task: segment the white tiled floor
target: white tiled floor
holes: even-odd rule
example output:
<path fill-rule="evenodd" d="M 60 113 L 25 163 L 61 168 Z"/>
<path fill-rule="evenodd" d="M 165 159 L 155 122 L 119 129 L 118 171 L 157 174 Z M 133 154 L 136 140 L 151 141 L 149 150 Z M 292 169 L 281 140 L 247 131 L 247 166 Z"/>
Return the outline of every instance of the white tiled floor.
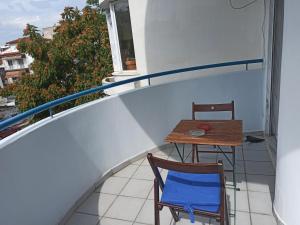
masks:
<path fill-rule="evenodd" d="M 154 225 L 153 198 L 153 180 L 154 176 L 146 158 L 144 158 L 134 162 L 109 178 L 101 185 L 94 192 L 75 212 L 66 225 Z M 274 193 L 275 171 L 271 163 L 264 143 L 258 144 L 244 144 L 244 148 L 237 148 L 237 185 L 241 190 L 237 192 L 237 198 L 236 225 L 277 225 L 272 214 L 272 197 Z M 181 225 L 190 224 L 188 217 L 183 214 L 181 220 L 175 223 L 168 209 L 164 208 L 160 213 L 161 217 L 161 225 Z M 174 161 L 180 160 L 174 146 L 170 145 L 163 150 L 159 150 L 154 154 L 158 157 Z M 233 202 L 232 177 L 232 173 L 226 173 L 227 185 L 228 185 L 227 192 L 231 212 L 234 213 Z M 226 162 L 222 154 L 202 154 L 200 157 L 202 162 L 214 162 L 218 159 L 222 159 L 226 167 L 230 166 Z M 197 217 L 195 225 L 214 225 L 219 223 L 212 219 L 202 218 Z M 167 174 L 166 170 L 160 171 L 164 180 Z M 234 225 L 234 217 L 231 217 L 231 225 Z M 186 152 L 188 153 L 190 149 L 187 145 Z M 187 161 L 191 160 L 191 156 L 188 156 Z M 205 149 L 205 146 L 200 147 Z"/>

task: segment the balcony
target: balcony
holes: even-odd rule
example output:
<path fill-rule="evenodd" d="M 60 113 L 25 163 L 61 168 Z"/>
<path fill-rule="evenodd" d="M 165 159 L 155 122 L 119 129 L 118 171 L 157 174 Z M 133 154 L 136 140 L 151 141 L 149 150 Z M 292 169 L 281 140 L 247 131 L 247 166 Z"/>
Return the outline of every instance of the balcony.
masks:
<path fill-rule="evenodd" d="M 0 196 L 3 200 L 0 204 L 0 224 L 13 225 L 22 223 L 30 225 L 41 224 L 47 225 L 60 224 L 102 224 L 152 224 L 153 219 L 151 193 L 153 176 L 145 158 L 146 152 L 153 151 L 164 159 L 179 160 L 171 145 L 165 145 L 164 138 L 180 120 L 191 118 L 191 102 L 227 102 L 234 99 L 236 104 L 236 118 L 243 120 L 244 132 L 260 131 L 264 129 L 264 79 L 262 68 L 210 75 L 203 75 L 199 77 L 185 80 L 180 80 L 142 88 L 97 100 L 54 115 L 36 123 L 0 141 L 0 178 L 3 185 L 0 186 Z M 237 224 L 260 224 L 256 221 L 264 221 L 264 225 L 275 224 L 272 214 L 272 200 L 274 189 L 275 172 L 264 144 L 252 145 L 244 144 L 244 148 L 239 149 L 237 177 L 241 191 L 237 192 Z M 163 211 L 164 217 L 162 224 L 173 224 L 169 215 Z M 203 161 L 215 161 L 220 155 L 211 156 L 203 155 Z M 232 190 L 228 189 L 228 195 L 232 205 Z M 216 119 L 223 114 L 210 116 L 209 119 Z M 185 224 L 189 221 L 185 218 L 177 224 Z M 206 221 L 207 224 L 218 224 L 214 221 Z M 228 174 L 228 184 L 232 179 Z M 161 171 L 165 177 L 167 171 Z"/>

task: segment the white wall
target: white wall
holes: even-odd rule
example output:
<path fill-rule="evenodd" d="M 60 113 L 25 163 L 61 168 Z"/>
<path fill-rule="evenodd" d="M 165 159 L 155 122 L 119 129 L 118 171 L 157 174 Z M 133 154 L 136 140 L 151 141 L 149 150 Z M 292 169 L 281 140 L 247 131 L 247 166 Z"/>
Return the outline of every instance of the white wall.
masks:
<path fill-rule="evenodd" d="M 229 5 L 228 0 L 163 0 L 129 0 L 131 18 L 137 64 L 137 70 L 142 74 L 198 65 L 210 64 L 219 62 L 240 60 L 245 59 L 262 58 L 263 54 L 263 43 L 262 26 L 264 19 L 264 7 L 263 0 L 259 0 L 254 4 L 242 10 L 233 10 Z M 231 0 L 235 6 L 243 5 L 248 1 L 236 0 Z M 211 70 L 205 73 L 211 73 Z M 193 75 L 196 77 L 199 73 Z M 217 71 L 225 71 L 223 69 Z"/>
<path fill-rule="evenodd" d="M 263 70 L 254 70 L 253 71 L 224 74 L 203 77 L 199 79 L 176 82 L 145 88 L 95 101 L 46 119 L 0 141 L 0 225 L 52 225 L 57 224 L 67 211 L 85 191 L 93 185 L 106 171 L 127 159 L 160 145 L 164 143 L 164 138 L 181 119 L 191 119 L 191 107 L 192 101 L 205 103 L 212 102 L 218 103 L 236 100 L 236 118 L 244 120 L 244 130 L 259 130 L 263 129 L 262 113 L 263 109 Z"/>
<path fill-rule="evenodd" d="M 285 0 L 283 43 L 280 95 L 279 123 L 277 153 L 276 186 L 274 210 L 285 225 L 295 225 L 299 224 L 300 180 L 299 172 L 300 170 L 300 144 L 299 140 L 300 128 L 300 116 L 299 118 L 300 106 L 299 102 L 300 94 L 300 78 L 299 74 L 300 50 L 300 46 L 299 37 L 300 33 L 299 29 L 300 13 L 299 15 L 300 3 L 298 0 Z"/>

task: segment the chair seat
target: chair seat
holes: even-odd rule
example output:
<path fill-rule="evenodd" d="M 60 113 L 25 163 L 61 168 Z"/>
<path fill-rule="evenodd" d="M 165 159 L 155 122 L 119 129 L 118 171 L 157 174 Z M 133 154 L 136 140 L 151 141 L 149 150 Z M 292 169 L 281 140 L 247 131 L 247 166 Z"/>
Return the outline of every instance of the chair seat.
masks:
<path fill-rule="evenodd" d="M 183 207 L 190 215 L 191 220 L 193 220 L 193 211 L 197 210 L 215 213 L 219 212 L 221 197 L 221 183 L 219 174 L 197 174 L 177 172 L 173 171 L 169 171 L 166 180 L 164 188 L 161 199 L 161 202 L 179 206 Z"/>

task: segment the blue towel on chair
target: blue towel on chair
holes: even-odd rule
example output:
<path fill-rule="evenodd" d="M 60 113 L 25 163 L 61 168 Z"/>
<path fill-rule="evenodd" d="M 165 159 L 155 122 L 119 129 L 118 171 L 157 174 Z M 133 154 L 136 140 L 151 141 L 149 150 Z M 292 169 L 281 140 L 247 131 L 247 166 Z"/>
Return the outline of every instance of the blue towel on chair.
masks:
<path fill-rule="evenodd" d="M 161 202 L 175 205 L 183 207 L 184 209 L 189 215 L 191 222 L 194 223 L 194 210 L 198 210 L 215 213 L 219 211 L 221 195 L 221 189 L 220 174 L 197 174 L 177 172 L 173 171 L 169 171 L 165 184 L 161 199 Z"/>

